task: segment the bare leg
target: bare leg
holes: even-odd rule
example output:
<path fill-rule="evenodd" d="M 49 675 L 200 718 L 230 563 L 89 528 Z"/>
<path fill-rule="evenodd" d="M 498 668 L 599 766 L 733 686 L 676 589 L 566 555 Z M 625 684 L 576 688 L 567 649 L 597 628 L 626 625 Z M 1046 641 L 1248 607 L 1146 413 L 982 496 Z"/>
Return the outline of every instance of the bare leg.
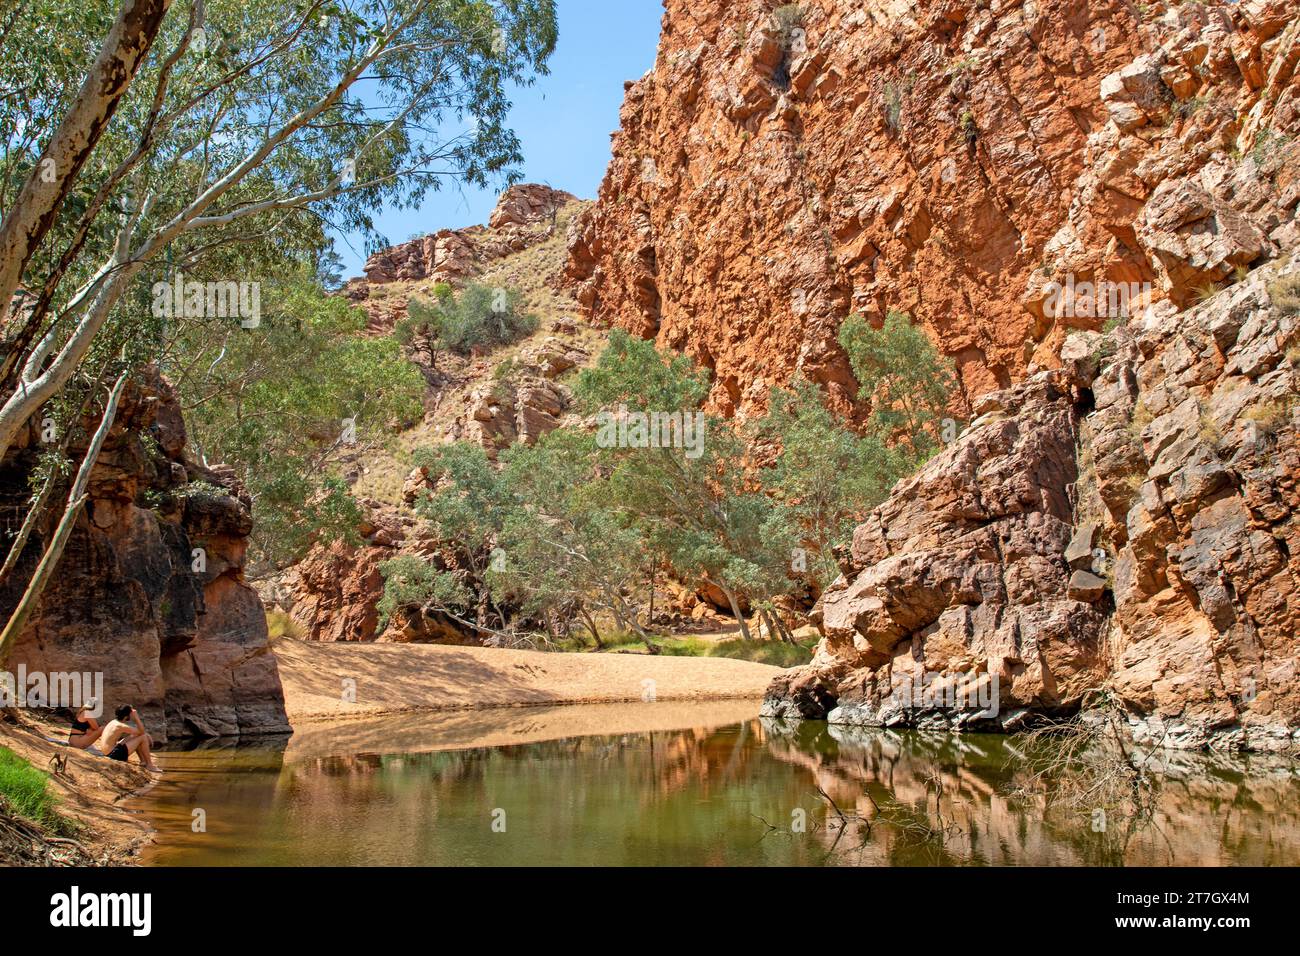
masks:
<path fill-rule="evenodd" d="M 135 753 L 144 767 L 151 769 L 156 769 L 151 757 L 151 737 L 146 734 L 130 736 L 123 742 L 129 754 Z"/>

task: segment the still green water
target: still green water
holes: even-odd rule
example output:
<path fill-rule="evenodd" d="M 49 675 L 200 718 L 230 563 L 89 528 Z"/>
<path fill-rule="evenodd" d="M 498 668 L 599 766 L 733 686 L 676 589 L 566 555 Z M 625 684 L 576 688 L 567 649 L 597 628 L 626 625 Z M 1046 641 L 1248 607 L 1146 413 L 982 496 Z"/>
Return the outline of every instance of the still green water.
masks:
<path fill-rule="evenodd" d="M 698 726 L 634 731 L 545 739 L 548 726 L 568 726 L 539 716 L 483 713 L 446 726 L 410 718 L 358 734 L 327 731 L 287 744 L 207 749 L 164 755 L 165 779 L 137 803 L 159 831 L 145 862 L 160 865 L 1020 865 L 1300 864 L 1300 778 L 1293 762 L 1271 758 L 1219 758 L 1174 754 L 1162 759 L 1155 814 L 1141 827 L 1112 826 L 1100 832 L 1087 814 L 1046 812 L 1040 802 L 1012 796 L 1024 772 L 1024 756 L 1014 738 L 862 730 L 754 719 L 733 720 L 742 710 L 702 711 Z M 642 724 L 635 709 L 631 704 L 598 721 L 611 729 Z M 382 752 L 392 738 L 403 750 Z M 501 737 L 531 742 L 499 744 Z"/>

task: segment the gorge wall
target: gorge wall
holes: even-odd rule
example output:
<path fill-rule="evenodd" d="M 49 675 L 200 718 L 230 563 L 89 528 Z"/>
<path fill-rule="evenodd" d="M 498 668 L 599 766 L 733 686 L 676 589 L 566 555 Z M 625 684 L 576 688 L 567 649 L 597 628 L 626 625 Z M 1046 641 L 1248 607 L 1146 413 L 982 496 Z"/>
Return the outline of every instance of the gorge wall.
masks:
<path fill-rule="evenodd" d="M 28 672 L 103 673 L 105 713 L 124 703 L 136 706 L 154 738 L 279 733 L 290 733 L 276 661 L 268 643 L 265 614 L 257 593 L 242 580 L 252 506 L 222 469 L 208 469 L 186 458 L 186 431 L 177 394 L 156 372 L 146 370 L 124 393 L 117 416 L 90 478 L 89 498 L 38 608 L 5 666 L 11 673 L 24 664 Z M 40 421 L 34 421 L 0 467 L 0 499 L 15 532 L 30 493 L 28 480 L 40 449 Z M 18 565 L 0 588 L 0 613 L 8 617 L 33 572 L 57 515 L 33 536 Z M 86 450 L 74 440 L 69 452 L 78 463 Z"/>
<path fill-rule="evenodd" d="M 1214 746 L 1296 752 L 1300 744 L 1300 459 L 1300 255 L 1263 268 L 1195 308 L 1180 312 L 1169 302 L 1106 335 L 1079 332 L 1064 344 L 1064 369 L 1044 370 L 978 401 L 975 422 L 859 525 L 841 562 L 842 576 L 822 597 L 815 614 L 824 636 L 812 663 L 783 675 L 770 687 L 763 711 L 770 716 L 815 717 L 849 725 L 1017 729 L 1032 712 L 1067 713 L 1099 704 L 1103 692 L 1122 705 L 1137 740 L 1173 747 Z"/>
<path fill-rule="evenodd" d="M 744 418 L 796 373 L 822 384 L 841 410 L 862 411 L 837 332 L 850 311 L 878 322 L 894 309 L 911 313 L 961 372 L 953 409 L 971 424 L 860 525 L 813 617 L 824 635 L 813 662 L 782 677 L 769 690 L 764 713 L 867 725 L 1016 730 L 1035 713 L 1070 713 L 1108 698 L 1121 704 L 1138 739 L 1174 746 L 1297 750 L 1300 702 L 1293 683 L 1300 656 L 1300 563 L 1295 432 L 1300 414 L 1297 331 L 1300 168 L 1300 8 L 1285 0 L 1137 5 L 1076 0 L 900 0 L 703 3 L 668 0 L 655 67 L 627 88 L 612 159 L 596 204 L 572 224 L 564 280 L 594 322 L 615 324 L 692 356 L 714 373 L 713 407 Z"/>
<path fill-rule="evenodd" d="M 807 0 L 801 3 L 668 1 L 654 69 L 628 87 L 598 203 L 571 228 L 566 280 L 589 315 L 688 353 L 715 373 L 714 407 L 744 414 L 796 372 L 825 385 L 842 408 L 850 405 L 856 388 L 835 335 L 850 310 L 877 320 L 897 308 L 921 321 L 960 370 L 963 412 L 977 396 L 1020 380 L 1032 364 L 1051 365 L 1069 328 L 1098 328 L 1099 317 L 1050 315 L 1049 284 L 1073 280 L 1151 283 L 1145 298 L 1187 304 L 1197 290 L 1294 242 L 1295 167 L 1281 149 L 1297 125 L 1295 4 L 1287 0 L 1139 5 L 1077 0 Z"/>

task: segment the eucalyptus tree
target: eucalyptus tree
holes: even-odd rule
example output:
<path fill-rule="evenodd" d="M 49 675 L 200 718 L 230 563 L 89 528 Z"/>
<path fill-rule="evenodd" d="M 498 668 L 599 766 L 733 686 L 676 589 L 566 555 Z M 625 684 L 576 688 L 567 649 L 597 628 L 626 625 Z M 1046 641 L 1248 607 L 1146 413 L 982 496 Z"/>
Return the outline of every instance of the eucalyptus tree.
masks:
<path fill-rule="evenodd" d="M 37 412 L 59 402 L 72 382 L 92 390 L 178 337 L 167 325 L 211 317 L 214 280 L 258 283 L 276 263 L 321 265 L 327 229 L 363 232 L 377 245 L 372 216 L 380 207 L 409 205 L 446 183 L 517 179 L 519 140 L 506 126 L 510 84 L 527 84 L 544 69 L 557 37 L 552 0 L 17 0 L 0 15 L 0 60 L 11 65 L 0 78 L 0 455 L 2 459 Z M 175 279 L 180 307 L 160 313 L 150 289 Z M 208 282 L 191 298 L 184 272 Z M 43 561 L 57 560 L 57 542 L 50 541 Z"/>
<path fill-rule="evenodd" d="M 619 440 L 606 449 L 608 476 L 607 505 L 643 537 L 649 549 L 664 556 L 679 578 L 693 586 L 715 588 L 725 596 L 744 639 L 751 637 L 744 606 L 761 607 L 774 595 L 788 590 L 792 529 L 775 520 L 776 505 L 749 473 L 750 458 L 745 437 L 729 422 L 700 410 L 708 392 L 708 378 L 687 356 L 662 354 L 651 341 L 637 340 L 616 329 L 594 367 L 580 373 L 575 392 L 587 411 L 602 416 L 648 416 L 649 422 L 678 423 L 680 436 L 689 433 L 694 441 L 664 442 L 664 427 L 634 435 L 632 428 L 618 429 Z"/>
<path fill-rule="evenodd" d="M 935 348 L 922 329 L 914 324 L 907 313 L 889 311 L 880 329 L 876 329 L 861 315 L 851 313 L 841 326 L 838 340 L 847 354 L 860 387 L 859 397 L 871 401 L 871 410 L 866 429 L 880 441 L 889 445 L 893 454 L 902 456 L 903 474 L 910 473 L 927 460 L 939 448 L 938 431 L 956 390 L 956 380 L 950 361 Z"/>
<path fill-rule="evenodd" d="M 582 621 L 598 647 L 603 645 L 595 614 L 608 614 L 618 626 L 636 634 L 652 655 L 661 651 L 638 618 L 638 604 L 645 591 L 645 543 L 638 529 L 620 518 L 608 486 L 601 452 L 590 433 L 562 428 L 543 435 L 534 446 L 515 445 L 504 454 L 503 478 L 512 498 L 498 538 L 502 556 L 501 571 L 492 577 L 492 586 L 530 616 L 551 620 L 575 615 Z"/>
<path fill-rule="evenodd" d="M 122 299 L 134 285 L 166 276 L 171 263 L 200 260 L 210 249 L 281 235 L 289 246 L 306 217 L 319 217 L 339 229 L 373 231 L 371 216 L 381 205 L 407 205 L 449 180 L 485 184 L 491 176 L 510 178 L 520 156 L 518 139 L 505 125 L 509 83 L 528 83 L 544 66 L 556 39 L 553 0 L 193 0 L 187 5 L 160 0 L 126 0 L 118 11 L 104 0 L 76 0 L 85 9 L 84 28 L 100 27 L 103 42 L 72 49 L 55 73 L 67 77 L 84 68 L 85 82 L 77 97 L 7 81 L 5 117 L 31 120 L 1 137 L 17 155 L 6 155 L 0 246 L 0 302 L 5 302 L 8 383 L 0 411 L 0 456 L 36 410 L 64 387 L 107 322 L 133 320 Z M 37 52 L 48 39 L 47 12 L 69 17 L 70 0 L 28 0 L 7 20 L 0 52 Z M 26 126 L 54 130 L 46 140 L 20 151 Z M 107 94 L 86 93 L 108 75 L 130 78 Z M 20 285 L 30 293 L 21 307 L 7 305 Z"/>
<path fill-rule="evenodd" d="M 820 592 L 840 574 L 834 548 L 847 544 L 857 523 L 887 497 L 894 484 L 909 471 L 907 456 L 889 447 L 876 434 L 858 435 L 828 406 L 822 389 L 805 379 L 797 379 L 789 389 L 773 389 L 767 414 L 755 424 L 756 437 L 772 443 L 779 449 L 771 465 L 758 471 L 760 480 L 775 502 L 775 520 L 796 535 L 800 547 L 791 560 L 792 570 Z"/>

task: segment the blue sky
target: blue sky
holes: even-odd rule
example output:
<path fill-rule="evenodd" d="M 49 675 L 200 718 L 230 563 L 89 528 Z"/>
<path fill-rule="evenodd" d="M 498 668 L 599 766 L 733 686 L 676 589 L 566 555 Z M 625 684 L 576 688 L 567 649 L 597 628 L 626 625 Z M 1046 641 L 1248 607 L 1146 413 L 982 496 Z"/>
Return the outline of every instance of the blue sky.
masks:
<path fill-rule="evenodd" d="M 609 134 L 617 128 L 624 81 L 637 79 L 654 64 L 663 4 L 658 0 L 558 0 L 559 40 L 549 63 L 551 72 L 531 87 L 515 90 L 510 123 L 522 142 L 524 182 L 539 182 L 593 199 L 609 160 Z M 485 222 L 494 206 L 498 189 L 446 188 L 428 195 L 419 209 L 387 210 L 376 218 L 376 227 L 390 242 L 400 242 L 415 234 L 427 234 L 442 228 L 456 228 Z M 343 277 L 360 275 L 365 256 L 360 236 L 336 237 L 335 249 L 343 259 Z"/>

